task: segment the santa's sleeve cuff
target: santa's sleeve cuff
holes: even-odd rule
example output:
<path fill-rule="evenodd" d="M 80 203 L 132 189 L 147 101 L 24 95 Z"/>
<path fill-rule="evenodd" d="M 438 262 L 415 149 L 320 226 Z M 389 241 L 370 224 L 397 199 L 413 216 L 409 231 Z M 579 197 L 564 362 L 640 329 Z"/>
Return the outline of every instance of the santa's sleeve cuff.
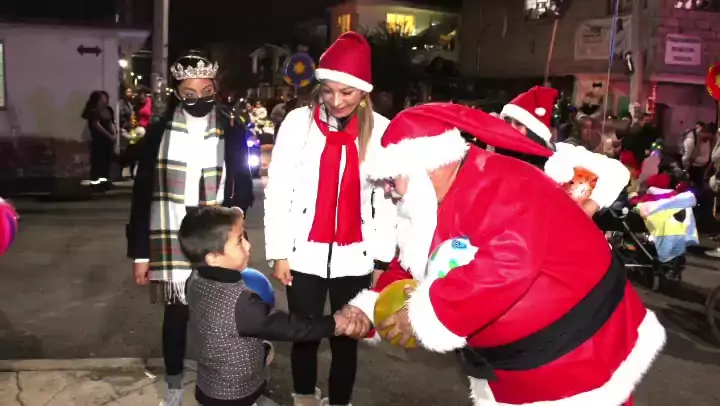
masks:
<path fill-rule="evenodd" d="M 379 296 L 379 292 L 374 291 L 369 289 L 365 289 L 352 299 L 348 304 L 356 307 L 363 311 L 368 318 L 374 323 L 374 312 L 375 304 Z"/>
<path fill-rule="evenodd" d="M 442 353 L 451 351 L 465 346 L 467 342 L 465 337 L 458 336 L 447 328 L 438 318 L 435 312 L 430 295 L 430 291 L 433 281 L 425 281 L 419 285 L 417 289 L 412 293 L 410 298 L 407 303 L 410 322 L 412 326 L 417 340 L 421 345 L 429 350 Z"/>

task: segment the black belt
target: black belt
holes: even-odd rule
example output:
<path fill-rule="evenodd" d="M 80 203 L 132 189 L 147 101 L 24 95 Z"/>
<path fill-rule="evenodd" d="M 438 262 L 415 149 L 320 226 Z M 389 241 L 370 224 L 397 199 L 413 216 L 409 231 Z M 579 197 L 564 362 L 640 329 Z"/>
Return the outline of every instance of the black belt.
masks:
<path fill-rule="evenodd" d="M 547 364 L 567 354 L 581 345 L 596 334 L 611 316 L 623 298 L 626 286 L 626 274 L 621 261 L 614 255 L 609 270 L 594 288 L 575 306 L 558 320 L 534 334 L 509 344 L 488 348 L 474 348 L 467 346 L 457 351 L 464 374 L 480 379 L 497 380 L 494 370 L 519 371 L 534 369 Z M 477 333 L 469 335 L 468 341 Z"/>

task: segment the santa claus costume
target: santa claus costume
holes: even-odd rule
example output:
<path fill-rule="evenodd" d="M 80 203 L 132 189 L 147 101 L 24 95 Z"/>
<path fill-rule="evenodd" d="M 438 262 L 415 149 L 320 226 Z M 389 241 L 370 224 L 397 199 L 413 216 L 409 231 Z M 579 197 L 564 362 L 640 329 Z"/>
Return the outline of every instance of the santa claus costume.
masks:
<path fill-rule="evenodd" d="M 477 110 L 450 104 L 428 104 L 404 110 L 392 121 L 382 139 L 382 151 L 368 170 L 374 179 L 408 178 L 408 187 L 399 208 L 400 264 L 420 283 L 407 302 L 408 316 L 420 345 L 435 352 L 457 351 L 461 365 L 470 377 L 471 396 L 475 405 L 572 406 L 608 406 L 630 404 L 632 392 L 665 343 L 665 332 L 654 314 L 646 309 L 632 286 L 626 281 L 623 266 L 614 258 L 602 232 L 551 178 L 525 162 L 468 145 L 459 133 L 463 130 L 492 146 L 521 153 L 549 157 L 553 152 L 520 134 L 506 123 Z M 447 241 L 466 236 L 476 253 L 441 277 L 426 272 L 430 254 Z M 446 195 L 439 201 L 428 172 L 452 163 L 461 165 Z M 372 318 L 377 291 L 365 290 L 350 302 Z M 612 199 L 619 191 L 599 188 L 593 192 L 595 200 Z"/>

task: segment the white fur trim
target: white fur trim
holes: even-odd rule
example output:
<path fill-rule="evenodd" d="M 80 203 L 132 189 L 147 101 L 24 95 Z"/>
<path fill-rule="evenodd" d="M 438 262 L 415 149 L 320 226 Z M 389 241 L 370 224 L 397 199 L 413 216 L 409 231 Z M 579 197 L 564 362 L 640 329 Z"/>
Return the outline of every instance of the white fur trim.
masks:
<path fill-rule="evenodd" d="M 377 331 L 373 331 L 373 334 L 363 339 L 362 342 L 366 344 L 371 346 L 375 346 L 382 342 L 382 338 L 380 335 Z"/>
<path fill-rule="evenodd" d="M 369 289 L 365 289 L 356 295 L 348 304 L 356 307 L 363 311 L 372 322 L 374 318 L 374 312 L 375 304 L 379 296 L 379 292 L 374 291 Z"/>
<path fill-rule="evenodd" d="M 665 345 L 666 333 L 654 313 L 648 310 L 646 315 L 638 329 L 638 337 L 632 351 L 604 385 L 596 389 L 566 398 L 554 401 L 542 401 L 523 404 L 515 404 L 499 403 L 494 400 L 486 380 L 470 378 L 471 397 L 475 406 L 620 406 L 632 395 L 633 391 L 652 364 L 655 358 Z"/>
<path fill-rule="evenodd" d="M 434 281 L 426 281 L 421 283 L 418 287 L 411 295 L 407 303 L 409 319 L 414 331 L 418 343 L 429 350 L 442 353 L 448 352 L 466 346 L 466 338 L 457 335 L 444 326 L 435 313 L 431 300 L 429 291 Z"/>
<path fill-rule="evenodd" d="M 526 126 L 527 128 L 540 137 L 546 142 L 549 143 L 552 136 L 550 129 L 547 126 L 528 111 L 516 105 L 508 104 L 503 107 L 501 113 L 501 117 L 509 117 L 514 119 Z"/>
<path fill-rule="evenodd" d="M 568 159 L 561 153 L 556 152 L 547 160 L 544 166 L 544 173 L 556 182 L 556 183 L 563 184 L 572 180 L 574 176 L 574 162 Z"/>
<path fill-rule="evenodd" d="M 316 79 L 320 81 L 328 80 L 340 83 L 369 93 L 373 90 L 373 85 L 350 74 L 344 72 L 326 69 L 322 68 L 318 68 L 315 72 Z"/>
<path fill-rule="evenodd" d="M 469 148 L 468 144 L 457 129 L 452 129 L 444 133 L 437 135 L 404 140 L 380 150 L 375 154 L 371 160 L 365 162 L 368 176 L 373 179 L 380 179 L 391 178 L 401 175 L 407 175 L 418 170 L 430 171 L 453 162 L 460 161 L 465 155 Z"/>

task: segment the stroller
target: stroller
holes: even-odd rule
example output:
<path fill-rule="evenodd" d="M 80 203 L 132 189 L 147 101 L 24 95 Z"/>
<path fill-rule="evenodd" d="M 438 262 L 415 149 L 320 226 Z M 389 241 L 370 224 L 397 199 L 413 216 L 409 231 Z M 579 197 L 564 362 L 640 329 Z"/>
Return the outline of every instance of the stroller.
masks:
<path fill-rule="evenodd" d="M 625 193 L 609 208 L 600 212 L 595 217 L 596 224 L 605 232 L 614 252 L 620 256 L 629 272 L 634 273 L 649 281 L 653 291 L 677 288 L 682 280 L 682 273 L 686 264 L 685 252 L 688 245 L 697 244 L 697 233 L 692 208 L 697 203 L 693 194 L 688 191 L 687 174 L 673 161 L 663 156 L 659 164 L 657 174 L 648 179 L 645 186 L 649 186 L 644 196 L 635 196 L 631 198 Z"/>
<path fill-rule="evenodd" d="M 684 254 L 678 255 L 667 261 L 661 261 L 655 244 L 642 216 L 631 208 L 626 196 L 618 200 L 610 207 L 597 214 L 594 219 L 600 230 L 605 231 L 614 253 L 620 257 L 629 274 L 634 274 L 651 286 L 652 291 L 671 290 L 677 288 L 682 280 L 682 273 L 685 269 L 686 261 Z M 686 211 L 679 211 L 675 219 L 681 222 L 685 220 Z"/>

